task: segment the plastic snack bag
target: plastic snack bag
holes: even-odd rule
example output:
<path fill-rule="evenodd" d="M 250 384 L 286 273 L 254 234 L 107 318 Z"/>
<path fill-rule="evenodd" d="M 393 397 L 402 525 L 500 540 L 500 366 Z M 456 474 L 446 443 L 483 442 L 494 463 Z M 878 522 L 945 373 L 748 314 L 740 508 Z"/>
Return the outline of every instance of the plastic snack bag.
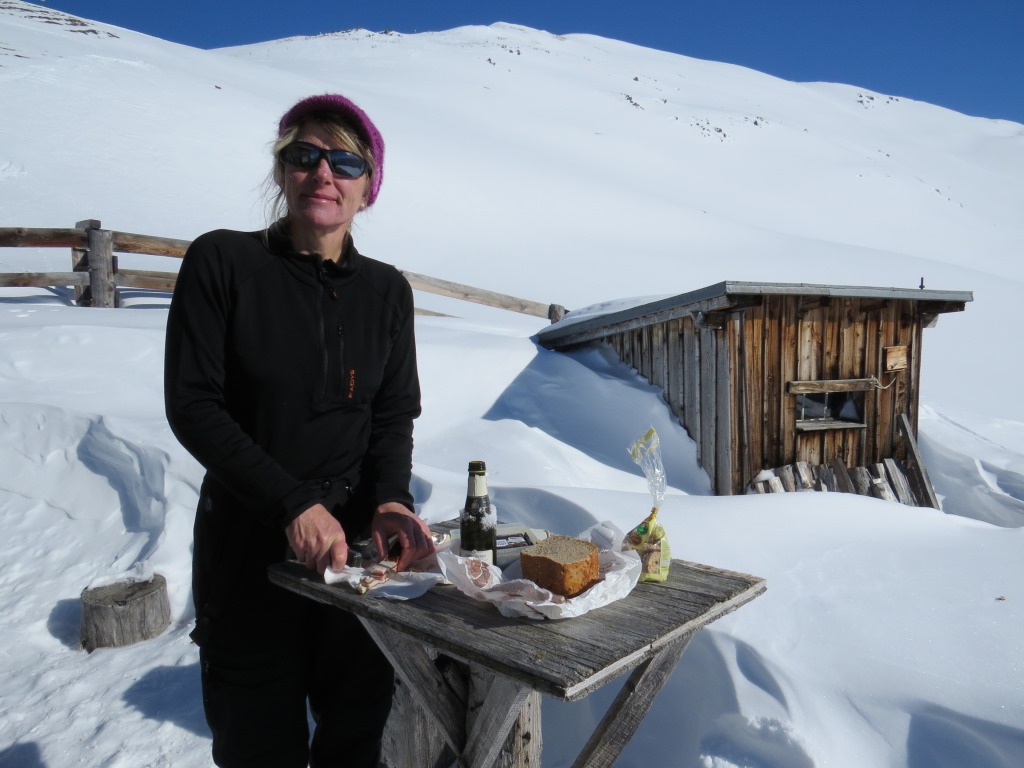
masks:
<path fill-rule="evenodd" d="M 663 582 L 668 578 L 671 556 L 670 548 L 664 529 L 657 519 L 658 512 L 665 496 L 667 484 L 660 449 L 660 441 L 655 429 L 651 428 L 629 446 L 629 452 L 634 462 L 640 466 L 646 477 L 653 500 L 653 505 L 650 514 L 624 537 L 622 550 L 635 550 L 640 557 L 642 565 L 640 581 L 651 582 Z"/>

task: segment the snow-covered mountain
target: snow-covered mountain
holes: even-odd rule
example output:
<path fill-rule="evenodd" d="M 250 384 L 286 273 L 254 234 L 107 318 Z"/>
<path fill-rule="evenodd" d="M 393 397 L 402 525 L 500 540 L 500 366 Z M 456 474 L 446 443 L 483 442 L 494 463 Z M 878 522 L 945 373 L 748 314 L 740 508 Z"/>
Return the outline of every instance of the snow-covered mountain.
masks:
<path fill-rule="evenodd" d="M 654 391 L 600 347 L 566 355 L 540 351 L 528 340 L 540 321 L 424 294 L 416 303 L 454 316 L 418 320 L 425 414 L 418 422 L 415 470 L 421 513 L 432 520 L 451 517 L 461 500 L 466 459 L 486 456 L 503 516 L 573 533 L 602 518 L 627 528 L 649 508 L 645 485 L 624 449 L 649 423 L 661 433 L 671 491 L 664 521 L 679 556 L 767 577 L 768 594 L 700 634 L 621 761 L 622 765 L 1000 767 L 1024 761 L 1024 676 L 1016 640 L 1024 626 L 1021 523 L 1024 519 L 1024 414 L 1016 396 L 1022 370 L 1015 334 L 1024 279 L 1024 125 L 981 119 L 847 85 L 789 82 L 740 67 L 678 56 L 587 35 L 560 36 L 506 24 L 413 35 L 354 31 L 212 51 L 198 50 L 14 0 L 0 1 L 0 226 L 63 227 L 94 217 L 111 229 L 189 239 L 213 227 L 257 228 L 265 222 L 264 188 L 277 118 L 299 96 L 344 91 L 372 114 L 388 142 L 384 191 L 355 231 L 362 251 L 411 271 L 576 309 L 632 297 L 680 293 L 728 279 L 910 287 L 974 290 L 975 302 L 925 332 L 921 442 L 947 514 L 834 495 L 710 498 L 690 442 Z M 165 298 L 139 294 L 122 311 L 73 308 L 65 290 L 2 289 L 0 293 L 0 496 L 0 623 L 7 647 L 0 665 L 0 766 L 207 765 L 208 740 L 198 699 L 195 649 L 188 644 L 190 528 L 200 470 L 175 442 L 163 420 L 160 376 Z M 169 579 L 175 623 L 161 639 L 129 648 L 86 655 L 76 649 L 78 594 L 91 580 L 133 568 L 156 569 Z M 564 766 L 615 691 L 610 687 L 574 706 L 545 701 L 545 765 Z M 0 271 L 66 271 L 66 250 L 2 249 Z M 122 265 L 173 270 L 174 260 L 122 256 Z M 466 381 L 460 361 L 469 353 L 486 374 Z"/>
<path fill-rule="evenodd" d="M 265 218 L 260 200 L 275 117 L 303 93 L 344 90 L 374 115 L 389 143 L 388 183 L 360 242 L 406 269 L 572 308 L 627 296 L 683 292 L 725 279 L 897 286 L 975 290 L 979 301 L 928 339 L 925 389 L 946 400 L 961 390 L 965 370 L 987 370 L 979 407 L 1013 397 L 1010 356 L 980 357 L 975 338 L 1005 324 L 1024 276 L 1018 255 L 1024 245 L 1024 125 L 968 117 L 940 108 L 844 85 L 791 83 L 736 66 L 702 61 L 585 35 L 559 36 L 504 24 L 409 36 L 361 30 L 206 52 L 9 0 L 2 17 L 6 33 L 0 73 L 6 109 L 0 128 L 5 220 L 24 226 L 60 226 L 95 217 L 114 229 L 186 238 L 217 226 L 258 227 Z M 72 167 L 87 187 L 66 183 Z"/>

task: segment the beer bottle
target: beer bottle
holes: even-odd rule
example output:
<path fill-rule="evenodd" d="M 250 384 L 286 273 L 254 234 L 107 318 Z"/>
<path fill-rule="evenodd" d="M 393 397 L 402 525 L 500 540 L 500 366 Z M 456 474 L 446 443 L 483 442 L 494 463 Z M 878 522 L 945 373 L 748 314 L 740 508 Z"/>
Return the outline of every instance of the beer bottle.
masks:
<path fill-rule="evenodd" d="M 462 556 L 476 558 L 492 564 L 496 563 L 496 531 L 497 521 L 496 514 L 490 502 L 487 487 L 485 461 L 469 461 L 467 496 L 464 508 L 460 514 L 460 547 Z"/>

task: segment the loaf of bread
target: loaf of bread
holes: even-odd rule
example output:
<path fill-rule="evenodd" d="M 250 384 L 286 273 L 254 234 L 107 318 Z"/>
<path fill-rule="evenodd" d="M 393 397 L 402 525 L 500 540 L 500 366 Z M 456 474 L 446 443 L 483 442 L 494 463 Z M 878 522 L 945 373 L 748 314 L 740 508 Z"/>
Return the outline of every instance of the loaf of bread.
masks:
<path fill-rule="evenodd" d="M 581 593 L 600 579 L 598 549 L 593 543 L 576 538 L 554 534 L 522 552 L 520 558 L 523 577 L 556 594 L 566 597 L 573 597 Z"/>

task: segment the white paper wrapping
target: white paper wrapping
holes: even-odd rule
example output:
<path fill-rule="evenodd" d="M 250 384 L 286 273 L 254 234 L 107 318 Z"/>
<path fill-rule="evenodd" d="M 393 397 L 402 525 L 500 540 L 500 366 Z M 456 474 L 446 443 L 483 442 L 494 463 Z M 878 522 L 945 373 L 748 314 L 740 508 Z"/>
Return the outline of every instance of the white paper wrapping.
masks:
<path fill-rule="evenodd" d="M 537 619 L 559 619 L 579 616 L 627 596 L 639 580 L 642 565 L 638 556 L 634 551 L 618 551 L 623 535 L 613 524 L 605 522 L 593 527 L 579 536 L 593 542 L 599 549 L 601 581 L 576 597 L 566 598 L 541 588 L 531 581 L 522 578 L 518 562 L 503 570 L 478 560 L 461 557 L 451 552 L 438 552 L 437 559 L 444 577 L 470 598 L 493 603 L 504 616 Z"/>
<path fill-rule="evenodd" d="M 442 582 L 444 577 L 436 567 L 432 570 L 421 572 L 402 571 L 389 580 L 370 589 L 365 596 L 379 597 L 396 600 L 408 600 L 420 597 L 437 584 Z M 356 590 L 361 579 L 369 573 L 369 569 L 347 566 L 339 573 L 328 568 L 323 575 L 326 584 L 342 583 Z"/>

